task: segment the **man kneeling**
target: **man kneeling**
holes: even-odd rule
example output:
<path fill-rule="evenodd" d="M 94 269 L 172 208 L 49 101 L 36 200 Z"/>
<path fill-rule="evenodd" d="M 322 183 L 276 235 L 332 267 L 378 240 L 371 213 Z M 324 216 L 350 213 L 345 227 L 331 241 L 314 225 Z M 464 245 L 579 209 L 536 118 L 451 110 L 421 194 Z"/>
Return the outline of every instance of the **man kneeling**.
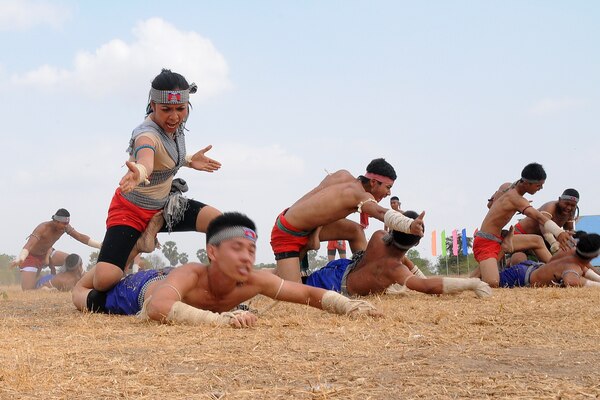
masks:
<path fill-rule="evenodd" d="M 312 286 L 334 290 L 346 296 L 359 296 L 382 293 L 391 285 L 400 284 L 410 289 L 429 294 L 437 294 L 456 293 L 471 289 L 479 297 L 486 297 L 491 295 L 491 290 L 488 284 L 477 278 L 423 278 L 413 273 L 402 261 L 407 251 L 419 243 L 420 236 L 395 231 L 387 232 L 380 230 L 373 234 L 364 252 L 356 254 L 352 260 L 341 259 L 330 262 L 324 267 L 312 273 L 307 279 L 306 284 Z M 419 215 L 413 211 L 408 211 L 404 214 L 410 218 L 415 218 Z"/>
<path fill-rule="evenodd" d="M 249 327 L 255 325 L 258 316 L 250 312 L 242 311 L 230 312 L 234 307 L 258 294 L 262 294 L 273 299 L 308 305 L 336 314 L 382 316 L 368 301 L 350 300 L 333 291 L 328 291 L 284 280 L 270 272 L 253 269 L 257 238 L 255 224 L 245 215 L 238 213 L 225 213 L 210 222 L 206 235 L 209 264 L 188 263 L 178 268 L 160 271 L 153 270 L 143 271 L 128 276 L 106 293 L 93 290 L 93 269 L 84 275 L 73 291 L 73 302 L 79 310 L 130 315 L 137 314 L 141 317 L 163 322 L 179 322 L 193 324 L 209 323 L 237 327 Z"/>

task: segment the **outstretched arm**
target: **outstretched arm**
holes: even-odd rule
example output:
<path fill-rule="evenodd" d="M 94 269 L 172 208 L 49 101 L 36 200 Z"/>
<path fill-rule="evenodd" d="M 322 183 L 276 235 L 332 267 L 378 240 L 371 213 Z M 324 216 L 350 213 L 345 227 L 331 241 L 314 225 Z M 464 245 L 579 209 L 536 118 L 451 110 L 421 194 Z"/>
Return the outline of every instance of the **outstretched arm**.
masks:
<path fill-rule="evenodd" d="M 410 289 L 423 293 L 430 294 L 450 294 L 457 293 L 468 290 L 474 291 L 479 298 L 491 296 L 491 290 L 488 284 L 477 278 L 450 278 L 446 277 L 440 278 L 421 278 L 415 275 L 404 266 L 393 269 L 394 273 L 393 277 L 397 283 L 403 284 Z"/>
<path fill-rule="evenodd" d="M 186 155 L 187 166 L 200 171 L 211 172 L 217 171 L 221 167 L 221 163 L 206 156 L 205 153 L 212 149 L 212 145 L 210 145 L 192 155 Z"/>
<path fill-rule="evenodd" d="M 552 234 L 558 241 L 562 250 L 567 251 L 571 246 L 572 238 L 571 234 L 567 232 L 560 227 L 545 214 L 530 206 L 525 207 L 522 211 L 523 214 L 537 221 L 543 228 L 543 232 Z"/>
<path fill-rule="evenodd" d="M 371 197 L 366 197 L 361 202 L 361 207 L 360 211 L 367 213 L 368 215 L 381 221 L 387 226 L 394 230 L 419 236 L 424 236 L 424 228 L 423 219 L 425 215 L 424 211 L 416 218 L 414 219 L 407 217 L 402 213 L 395 210 L 382 207 Z"/>
<path fill-rule="evenodd" d="M 72 226 L 68 225 L 65 230 L 65 234 L 66 233 L 72 237 L 80 242 L 89 246 L 92 247 L 99 249 L 101 248 L 102 243 L 90 238 L 90 236 L 83 234 L 75 230 Z"/>
<path fill-rule="evenodd" d="M 119 183 L 119 187 L 122 193 L 127 193 L 131 191 L 140 184 L 144 182 L 148 183 L 147 178 L 152 174 L 154 165 L 154 154 L 156 145 L 153 140 L 146 136 L 139 136 L 135 141 L 134 156 L 135 162 L 129 161 L 125 163 L 128 169 L 127 173 L 123 177 Z"/>
<path fill-rule="evenodd" d="M 145 300 L 143 308 L 140 313 L 140 318 L 147 318 L 164 323 L 172 322 L 196 325 L 202 324 L 229 325 L 238 328 L 254 326 L 257 319 L 253 313 L 242 311 L 218 313 L 194 307 L 185 302 L 186 295 L 197 285 L 199 276 L 184 265 L 169 274 L 167 278 L 159 283 L 150 297 Z"/>
<path fill-rule="evenodd" d="M 44 232 L 43 233 L 42 223 L 36 227 L 32 233 L 27 239 L 27 241 L 20 252 L 20 253 L 11 263 L 12 266 L 20 266 L 25 260 L 28 256 L 30 251 L 34 246 L 40 239 Z"/>
<path fill-rule="evenodd" d="M 300 304 L 306 304 L 313 307 L 324 310 L 330 313 L 353 316 L 361 314 L 378 317 L 382 315 L 373 305 L 364 300 L 352 300 L 336 292 L 284 280 L 273 274 L 265 273 L 261 278 L 261 293 L 276 300 L 280 300 Z"/>

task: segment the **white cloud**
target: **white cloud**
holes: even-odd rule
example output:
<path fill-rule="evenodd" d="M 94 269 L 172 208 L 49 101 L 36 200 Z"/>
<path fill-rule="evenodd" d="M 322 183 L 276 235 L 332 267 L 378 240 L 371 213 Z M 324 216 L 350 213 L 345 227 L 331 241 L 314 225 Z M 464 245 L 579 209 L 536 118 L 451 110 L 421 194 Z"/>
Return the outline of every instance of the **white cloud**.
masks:
<path fill-rule="evenodd" d="M 2 0 L 0 3 L 0 31 L 25 30 L 38 25 L 48 25 L 54 28 L 58 28 L 70 17 L 71 13 L 67 7 L 45 1 L 17 0 Z"/>
<path fill-rule="evenodd" d="M 11 83 L 19 85 L 33 85 L 52 90 L 60 86 L 68 90 L 80 90 L 93 97 L 118 96 L 130 97 L 132 93 L 148 90 L 149 82 L 159 73 L 161 68 L 169 68 L 184 75 L 189 81 L 198 83 L 198 92 L 192 99 L 201 100 L 227 90 L 231 85 L 228 78 L 228 66 L 224 58 L 209 40 L 194 32 L 183 32 L 159 18 L 152 18 L 137 24 L 133 30 L 134 39 L 130 44 L 118 39 L 113 39 L 92 52 L 83 51 L 75 55 L 73 69 L 64 69 L 48 65 L 44 65 L 32 71 L 12 76 Z"/>
<path fill-rule="evenodd" d="M 572 98 L 566 97 L 561 98 L 545 98 L 540 100 L 532 106 L 529 110 L 531 114 L 538 115 L 544 115 L 555 114 L 563 111 L 580 108 L 586 103 L 581 99 Z"/>

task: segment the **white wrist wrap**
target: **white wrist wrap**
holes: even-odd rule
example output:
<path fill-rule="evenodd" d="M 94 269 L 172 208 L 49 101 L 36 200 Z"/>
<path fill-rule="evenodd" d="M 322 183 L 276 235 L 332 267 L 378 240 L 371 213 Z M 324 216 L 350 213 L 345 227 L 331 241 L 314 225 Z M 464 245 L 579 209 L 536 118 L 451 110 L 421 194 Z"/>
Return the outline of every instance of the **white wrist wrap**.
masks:
<path fill-rule="evenodd" d="M 187 154 L 186 153 L 185 160 L 185 165 L 187 168 L 191 164 L 193 155 Z"/>
<path fill-rule="evenodd" d="M 546 231 L 551 233 L 554 237 L 558 238 L 559 235 L 565 231 L 557 225 L 554 221 L 550 220 L 549 220 L 545 222 L 543 226 Z"/>
<path fill-rule="evenodd" d="M 19 263 L 21 263 L 28 257 L 29 253 L 29 252 L 27 249 L 23 248 L 20 253 L 16 261 Z"/>
<path fill-rule="evenodd" d="M 488 284 L 484 282 L 477 278 L 455 278 L 443 277 L 442 280 L 443 289 L 443 293 L 446 294 L 458 293 L 466 290 L 470 290 L 474 291 L 478 298 L 491 296 L 492 292 Z"/>
<path fill-rule="evenodd" d="M 413 269 L 411 269 L 411 272 L 416 276 L 423 279 L 427 279 L 426 275 L 415 265 Z"/>
<path fill-rule="evenodd" d="M 384 215 L 384 224 L 396 231 L 399 231 L 405 233 L 411 233 L 410 228 L 411 225 L 414 220 L 397 211 L 390 209 Z"/>
<path fill-rule="evenodd" d="M 591 280 L 587 280 L 586 278 L 584 285 L 586 287 L 600 287 L 600 282 L 596 282 Z"/>
<path fill-rule="evenodd" d="M 102 243 L 95 240 L 91 238 L 90 238 L 87 243 L 88 246 L 93 247 L 99 249 L 101 248 Z"/>
<path fill-rule="evenodd" d="M 598 282 L 600 282 L 600 275 L 590 268 L 587 268 L 589 269 L 585 272 L 584 276 L 586 279 Z"/>
<path fill-rule="evenodd" d="M 376 308 L 368 302 L 363 300 L 352 300 L 334 291 L 326 291 L 321 300 L 322 309 L 331 313 L 346 315 L 368 314 L 369 311 L 376 310 Z"/>
<path fill-rule="evenodd" d="M 137 183 L 139 184 L 144 183 L 149 184 L 148 175 L 146 167 L 143 164 L 139 163 L 133 163 L 133 164 L 138 171 L 140 175 Z"/>
<path fill-rule="evenodd" d="M 234 314 L 230 312 L 221 313 L 221 314 L 199 309 L 186 304 L 180 301 L 176 301 L 173 305 L 166 319 L 167 321 L 185 323 L 194 325 L 203 324 L 228 325 L 233 317 L 235 318 Z"/>

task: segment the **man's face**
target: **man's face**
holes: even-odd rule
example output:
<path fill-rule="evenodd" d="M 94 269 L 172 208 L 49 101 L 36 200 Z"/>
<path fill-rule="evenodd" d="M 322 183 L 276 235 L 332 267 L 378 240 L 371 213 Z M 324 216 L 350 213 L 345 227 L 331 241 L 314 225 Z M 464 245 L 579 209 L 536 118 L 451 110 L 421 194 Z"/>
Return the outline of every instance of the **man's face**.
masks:
<path fill-rule="evenodd" d="M 220 268 L 224 274 L 238 282 L 243 282 L 247 281 L 255 263 L 256 251 L 256 245 L 254 241 L 244 238 L 234 238 L 222 241 L 219 245 L 209 245 L 209 256 L 212 262 L 217 262 Z"/>
<path fill-rule="evenodd" d="M 377 179 L 371 179 L 371 193 L 374 197 L 377 202 L 380 202 L 384 198 L 391 195 L 391 190 L 394 184 L 386 184 L 376 180 Z"/>
<path fill-rule="evenodd" d="M 570 200 L 561 200 L 563 199 L 559 200 L 557 204 L 558 213 L 564 216 L 569 216 L 573 214 L 577 206 L 577 202 Z"/>
<path fill-rule="evenodd" d="M 545 183 L 545 180 L 543 180 L 538 183 L 526 183 L 526 191 L 527 193 L 532 195 L 536 193 L 543 188 L 543 184 Z"/>
<path fill-rule="evenodd" d="M 399 200 L 395 199 L 391 199 L 393 200 L 390 200 L 390 206 L 392 209 L 397 211 L 400 210 L 400 204 Z"/>
<path fill-rule="evenodd" d="M 69 224 L 68 222 L 64 222 L 53 220 L 53 223 L 55 227 L 59 230 L 67 229 L 66 228 Z"/>

